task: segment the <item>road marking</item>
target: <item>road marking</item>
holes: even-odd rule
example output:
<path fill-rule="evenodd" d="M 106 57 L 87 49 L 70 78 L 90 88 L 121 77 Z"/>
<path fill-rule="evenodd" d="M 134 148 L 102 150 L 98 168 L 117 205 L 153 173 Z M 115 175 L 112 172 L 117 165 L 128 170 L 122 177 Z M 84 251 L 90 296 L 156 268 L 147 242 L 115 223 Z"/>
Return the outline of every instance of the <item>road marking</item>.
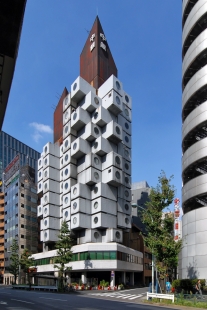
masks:
<path fill-rule="evenodd" d="M 54 300 L 65 301 L 69 301 L 67 300 L 57 299 L 51 298 L 39 297 L 40 298 L 45 299 Z"/>
<path fill-rule="evenodd" d="M 0 301 L 0 304 L 7 304 L 7 302 Z"/>
<path fill-rule="evenodd" d="M 134 297 L 130 297 L 129 300 L 131 300 L 141 297 L 143 295 L 137 295 Z"/>
<path fill-rule="evenodd" d="M 34 304 L 34 303 L 21 300 L 14 299 L 10 299 L 16 301 L 30 304 Z"/>

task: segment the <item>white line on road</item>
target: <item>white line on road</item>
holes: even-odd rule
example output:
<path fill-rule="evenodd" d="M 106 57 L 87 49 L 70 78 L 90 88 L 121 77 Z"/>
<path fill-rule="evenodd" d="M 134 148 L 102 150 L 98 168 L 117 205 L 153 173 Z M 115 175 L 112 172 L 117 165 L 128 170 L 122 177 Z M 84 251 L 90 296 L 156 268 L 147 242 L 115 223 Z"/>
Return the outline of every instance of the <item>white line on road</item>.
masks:
<path fill-rule="evenodd" d="M 143 295 L 137 295 L 134 297 L 127 298 L 130 300 L 131 300 L 141 297 Z"/>
<path fill-rule="evenodd" d="M 69 301 L 67 300 L 57 299 L 51 298 L 39 297 L 39 298 L 52 300 L 65 301 Z"/>
<path fill-rule="evenodd" d="M 21 302 L 30 304 L 34 304 L 34 303 L 21 300 L 14 299 L 10 299 L 12 300 Z"/>

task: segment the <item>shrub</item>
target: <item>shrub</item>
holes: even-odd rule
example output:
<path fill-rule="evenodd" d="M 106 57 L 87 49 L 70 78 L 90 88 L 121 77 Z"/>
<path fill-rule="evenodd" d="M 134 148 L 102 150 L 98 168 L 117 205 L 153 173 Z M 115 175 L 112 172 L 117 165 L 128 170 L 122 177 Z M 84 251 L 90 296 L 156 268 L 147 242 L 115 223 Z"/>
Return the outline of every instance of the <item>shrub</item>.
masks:
<path fill-rule="evenodd" d="M 186 292 L 194 291 L 195 286 L 198 280 L 199 279 L 177 279 L 179 280 L 174 280 L 172 283 L 172 287 L 173 287 L 177 290 L 184 290 Z M 202 290 L 205 286 L 205 279 L 200 279 L 201 283 Z"/>

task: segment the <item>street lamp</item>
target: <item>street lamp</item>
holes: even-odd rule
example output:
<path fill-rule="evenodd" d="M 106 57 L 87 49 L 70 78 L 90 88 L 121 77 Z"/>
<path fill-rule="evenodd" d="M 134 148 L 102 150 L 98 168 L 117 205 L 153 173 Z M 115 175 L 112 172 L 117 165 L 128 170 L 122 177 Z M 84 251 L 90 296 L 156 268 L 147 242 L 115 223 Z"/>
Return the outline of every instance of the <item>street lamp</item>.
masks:
<path fill-rule="evenodd" d="M 152 293 L 154 293 L 154 273 L 155 269 L 154 265 L 154 261 L 153 248 L 152 250 Z M 146 209 L 140 206 L 135 203 L 133 203 L 130 205 L 134 208 L 139 208 L 145 211 L 146 213 Z M 150 215 L 152 222 L 153 224 L 153 219 Z"/>

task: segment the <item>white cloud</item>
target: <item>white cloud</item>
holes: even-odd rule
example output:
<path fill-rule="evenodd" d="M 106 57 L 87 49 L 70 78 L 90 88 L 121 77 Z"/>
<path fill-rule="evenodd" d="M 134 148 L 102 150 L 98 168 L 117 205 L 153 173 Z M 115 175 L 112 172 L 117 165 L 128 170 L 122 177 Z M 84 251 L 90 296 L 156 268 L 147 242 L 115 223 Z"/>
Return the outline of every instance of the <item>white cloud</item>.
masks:
<path fill-rule="evenodd" d="M 34 122 L 29 124 L 29 125 L 35 129 L 35 131 L 33 135 L 32 136 L 35 142 L 39 142 L 39 140 L 43 138 L 43 134 L 47 133 L 48 134 L 52 134 L 53 132 L 52 128 L 50 126 Z"/>

